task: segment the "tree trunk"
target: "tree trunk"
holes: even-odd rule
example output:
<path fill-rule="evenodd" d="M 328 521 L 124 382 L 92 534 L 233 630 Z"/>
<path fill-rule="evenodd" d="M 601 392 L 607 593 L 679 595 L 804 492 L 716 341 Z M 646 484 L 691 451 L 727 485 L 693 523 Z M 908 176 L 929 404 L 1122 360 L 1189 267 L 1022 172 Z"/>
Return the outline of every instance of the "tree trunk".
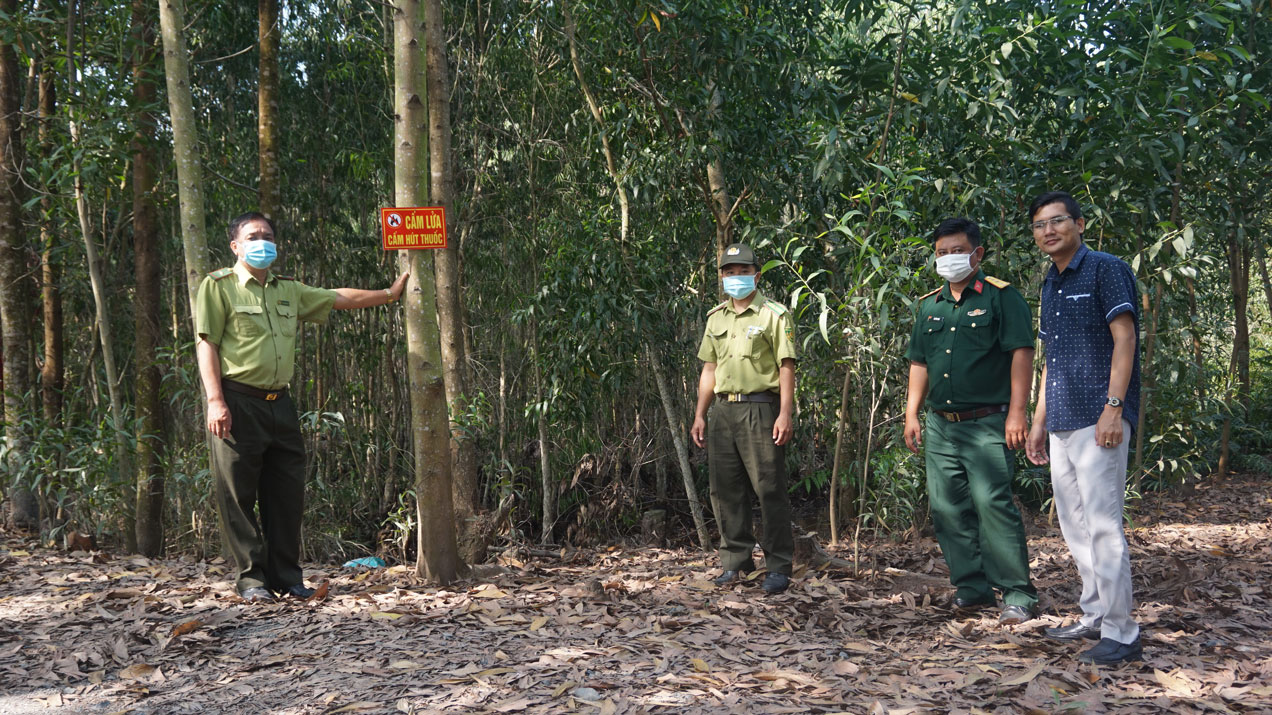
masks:
<path fill-rule="evenodd" d="M 704 516 L 701 502 L 697 493 L 689 460 L 688 448 L 682 430 L 677 427 L 678 421 L 675 417 L 676 412 L 671 392 L 661 366 L 655 358 L 652 349 L 646 346 L 647 357 L 654 375 L 667 422 L 668 432 L 672 438 L 686 493 L 701 548 L 705 551 L 711 551 L 711 542 Z"/>
<path fill-rule="evenodd" d="M 20 104 L 20 73 L 14 45 L 7 41 L 0 43 L 0 321 L 2 328 L 3 408 L 5 436 L 8 448 L 5 470 L 13 481 L 10 486 L 10 519 L 13 526 L 25 529 L 37 529 L 39 520 L 38 509 L 34 495 L 23 477 L 31 435 L 26 420 L 26 404 L 33 386 L 30 368 L 30 350 L 32 334 L 30 296 L 33 292 L 28 277 L 27 257 L 29 248 L 25 243 L 22 223 L 23 187 L 23 162 Z M 17 0 L 0 0 L 0 11 L 8 18 L 17 17 Z"/>
<path fill-rule="evenodd" d="M 54 212 L 50 189 L 41 198 L 40 236 L 41 258 L 41 294 L 44 338 L 43 363 L 41 370 L 41 398 L 44 420 L 49 427 L 61 427 L 64 384 L 64 356 L 62 302 L 60 289 L 61 271 L 60 261 L 55 250 Z M 39 79 L 39 140 L 41 156 L 51 163 L 56 146 L 53 136 L 53 122 L 56 109 L 55 77 L 52 60 L 46 56 L 41 64 Z"/>
<path fill-rule="evenodd" d="M 161 342 L 161 272 L 158 242 L 158 220 L 153 192 L 156 184 L 154 167 L 155 121 L 148 107 L 155 101 L 154 58 L 154 9 L 148 0 L 132 0 L 132 30 L 134 45 L 133 73 L 136 130 L 133 141 L 133 222 L 136 293 L 135 302 L 135 339 L 136 391 L 135 395 L 136 433 L 136 538 L 138 551 L 147 556 L 159 556 L 163 551 L 163 508 L 165 483 L 162 468 L 162 454 L 165 441 L 161 394 L 161 371 L 155 354 Z"/>
<path fill-rule="evenodd" d="M 258 148 L 259 170 L 258 199 L 260 212 L 276 221 L 281 207 L 281 188 L 278 149 L 277 115 L 279 104 L 279 43 L 280 33 L 278 24 L 279 0 L 258 0 L 258 28 L 260 51 L 259 62 L 258 97 Z"/>
<path fill-rule="evenodd" d="M 446 585 L 456 580 L 463 565 L 459 560 L 451 485 L 451 464 L 440 343 L 437 325 L 436 291 L 432 255 L 426 250 L 401 251 L 400 261 L 408 265 L 415 282 L 404 302 L 406 322 L 418 524 L 417 541 L 417 571 L 421 577 Z M 394 11 L 394 34 L 395 198 L 397 206 L 418 206 L 424 197 L 422 165 L 428 151 L 426 130 L 425 80 L 421 60 L 424 38 L 419 0 L 399 0 Z"/>
<path fill-rule="evenodd" d="M 116 463 L 122 475 L 133 478 L 131 449 L 128 437 L 124 403 L 120 391 L 120 377 L 115 360 L 112 317 L 106 298 L 106 287 L 96 243 L 93 238 L 85 193 L 79 149 L 81 145 L 79 126 L 74 109 L 74 99 L 79 80 L 76 62 L 75 28 L 77 24 L 75 4 L 71 2 L 68 12 L 67 62 L 68 80 L 68 123 L 72 152 L 74 198 L 85 250 L 105 373 L 117 455 Z M 136 549 L 134 523 L 124 533 L 129 550 Z M 128 518 L 136 518 L 133 512 Z"/>
<path fill-rule="evenodd" d="M 1230 282 L 1233 299 L 1232 305 L 1235 333 L 1233 352 L 1238 387 L 1237 394 L 1238 402 L 1248 410 L 1252 388 L 1250 368 L 1250 337 L 1248 307 L 1248 297 L 1250 258 L 1251 252 L 1246 242 L 1244 232 L 1245 212 L 1238 212 L 1237 232 L 1229 246 Z"/>
<path fill-rule="evenodd" d="M 1264 241 L 1257 237 L 1252 240 L 1255 250 L 1255 260 L 1259 273 L 1263 290 L 1268 306 L 1269 315 L 1272 316 L 1272 281 L 1269 280 L 1269 273 L 1267 265 L 1267 259 Z"/>
<path fill-rule="evenodd" d="M 189 57 L 181 31 L 184 26 L 184 0 L 159 0 L 166 82 L 173 139 L 173 153 L 177 171 L 181 230 L 184 253 L 186 286 L 189 310 L 193 326 L 196 293 L 201 280 L 211 269 L 206 230 L 202 169 L 198 148 L 198 127 L 193 107 L 189 76 Z"/>
<path fill-rule="evenodd" d="M 839 501 L 838 496 L 842 457 L 843 440 L 848 411 L 848 405 L 852 376 L 852 365 L 848 362 L 845 366 L 845 374 L 841 394 L 841 400 L 838 414 L 839 418 L 837 422 L 835 447 L 833 455 L 829 492 L 829 513 L 830 543 L 833 547 L 839 543 L 838 524 L 838 517 Z M 850 502 L 855 501 L 855 495 L 850 495 Z"/>
<path fill-rule="evenodd" d="M 556 519 L 556 491 L 552 480 L 547 425 L 548 400 L 544 393 L 542 373 L 537 336 L 537 319 L 532 317 L 530 321 L 530 341 L 537 421 L 537 431 L 539 446 L 540 468 L 542 495 L 542 543 L 552 543 L 552 534 Z"/>
<path fill-rule="evenodd" d="M 466 410 L 467 381 L 465 372 L 466 354 L 463 339 L 463 313 L 460 288 L 459 249 L 456 239 L 454 207 L 454 181 L 451 158 L 452 148 L 449 83 L 443 12 L 440 0 L 424 0 L 424 13 L 427 53 L 427 84 L 430 164 L 432 204 L 444 208 L 449 247 L 436 252 L 437 301 L 444 379 L 450 418 L 450 447 L 453 469 L 453 496 L 456 514 L 461 526 L 480 509 L 479 486 L 475 452 L 471 440 L 466 438 L 455 418 Z"/>
<path fill-rule="evenodd" d="M 710 209 L 715 219 L 716 233 L 716 258 L 723 256 L 725 248 L 732 242 L 732 208 L 723 166 L 723 147 L 714 147 L 707 165 L 707 176 L 710 193 Z M 723 102 L 723 95 L 718 86 L 713 82 L 710 87 L 711 91 L 711 99 L 708 117 L 712 118 L 717 114 Z"/>

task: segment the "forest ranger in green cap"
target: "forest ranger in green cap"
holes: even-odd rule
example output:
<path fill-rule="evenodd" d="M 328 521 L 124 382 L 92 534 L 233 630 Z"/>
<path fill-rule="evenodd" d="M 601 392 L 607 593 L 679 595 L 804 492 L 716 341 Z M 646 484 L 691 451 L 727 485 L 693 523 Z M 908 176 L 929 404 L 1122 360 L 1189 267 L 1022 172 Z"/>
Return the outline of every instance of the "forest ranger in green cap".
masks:
<path fill-rule="evenodd" d="M 763 523 L 762 539 L 767 575 L 762 586 L 767 593 L 778 593 L 789 587 L 793 556 L 793 539 L 785 462 L 785 447 L 792 434 L 796 355 L 792 318 L 784 304 L 767 299 L 757 289 L 758 267 L 751 247 L 736 243 L 727 247 L 719 261 L 723 288 L 729 299 L 710 310 L 698 357 L 704 362 L 699 382 L 696 413 L 691 435 L 697 447 L 707 447 L 711 498 L 721 534 L 719 554 L 723 573 L 714 582 L 724 586 L 756 568 L 751 556 L 756 539 L 752 532 L 752 492 L 758 497 Z"/>

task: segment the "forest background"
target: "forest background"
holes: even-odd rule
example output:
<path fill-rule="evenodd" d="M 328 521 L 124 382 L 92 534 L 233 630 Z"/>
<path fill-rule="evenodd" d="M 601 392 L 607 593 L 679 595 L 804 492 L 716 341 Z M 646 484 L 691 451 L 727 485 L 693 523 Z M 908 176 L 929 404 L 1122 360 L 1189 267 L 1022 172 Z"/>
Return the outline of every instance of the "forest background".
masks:
<path fill-rule="evenodd" d="M 295 384 L 310 454 L 305 558 L 330 561 L 372 552 L 412 561 L 439 484 L 451 493 L 463 560 L 480 561 L 491 538 L 592 545 L 651 531 L 710 548 L 705 455 L 687 447 L 705 312 L 720 298 L 714 257 L 726 242 L 748 241 L 766 261 L 762 288 L 795 311 L 801 353 L 790 489 L 824 536 L 902 536 L 926 528 L 923 464 L 900 440 L 912 301 L 937 286 L 927 236 L 940 219 L 959 214 L 979 220 L 989 249 L 987 272 L 1016 284 L 1034 307 L 1047 261 L 1032 244 L 1025 207 L 1042 190 L 1070 190 L 1087 211 L 1087 243 L 1125 258 L 1139 277 L 1145 408 L 1133 442 L 1130 491 L 1187 488 L 1235 469 L 1272 473 L 1272 289 L 1268 275 L 1272 2 L 1174 0 L 1089 2 L 587 2 L 476 0 L 423 2 L 427 41 L 394 50 L 395 25 L 420 2 L 132 2 L 0 0 L 0 311 L 3 321 L 5 499 L 9 521 L 57 542 L 73 532 L 122 550 L 211 554 L 219 550 L 187 293 L 203 272 L 232 262 L 223 228 L 233 215 L 260 208 L 278 221 L 283 272 L 320 286 L 384 287 L 404 260 L 379 248 L 379 207 L 401 202 L 401 143 L 394 120 L 426 109 L 432 173 L 420 203 L 447 205 L 451 248 L 417 265 L 435 273 L 437 323 L 431 328 L 451 414 L 451 449 L 422 448 L 407 344 L 413 304 L 341 314 L 301 335 Z M 1016 486 L 1028 507 L 1048 508 L 1049 475 L 1020 461 Z M 395 94 L 408 54 L 429 55 L 427 97 Z M 461 540 L 479 522 L 485 538 Z"/>

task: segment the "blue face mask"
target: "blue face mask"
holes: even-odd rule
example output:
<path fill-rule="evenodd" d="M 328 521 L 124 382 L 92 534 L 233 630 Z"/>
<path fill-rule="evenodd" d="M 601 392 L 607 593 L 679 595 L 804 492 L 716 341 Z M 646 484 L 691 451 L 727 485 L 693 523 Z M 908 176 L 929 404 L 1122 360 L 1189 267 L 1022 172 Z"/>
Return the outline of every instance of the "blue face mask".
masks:
<path fill-rule="evenodd" d="M 756 275 L 738 275 L 736 276 L 726 276 L 722 278 L 722 285 L 724 292 L 732 298 L 737 299 L 744 299 L 756 290 Z"/>
<path fill-rule="evenodd" d="M 275 243 L 271 241 L 261 239 L 243 241 L 244 249 L 243 261 L 255 269 L 266 269 L 276 260 L 277 252 Z"/>

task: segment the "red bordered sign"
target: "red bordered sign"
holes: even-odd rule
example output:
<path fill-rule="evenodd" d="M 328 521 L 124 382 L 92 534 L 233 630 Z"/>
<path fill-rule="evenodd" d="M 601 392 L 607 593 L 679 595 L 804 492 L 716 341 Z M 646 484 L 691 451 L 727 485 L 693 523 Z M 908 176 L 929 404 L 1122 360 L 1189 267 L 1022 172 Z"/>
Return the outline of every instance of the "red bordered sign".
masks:
<path fill-rule="evenodd" d="M 446 221 L 443 207 L 381 207 L 382 245 L 384 250 L 419 249 L 439 249 L 447 247 Z"/>

